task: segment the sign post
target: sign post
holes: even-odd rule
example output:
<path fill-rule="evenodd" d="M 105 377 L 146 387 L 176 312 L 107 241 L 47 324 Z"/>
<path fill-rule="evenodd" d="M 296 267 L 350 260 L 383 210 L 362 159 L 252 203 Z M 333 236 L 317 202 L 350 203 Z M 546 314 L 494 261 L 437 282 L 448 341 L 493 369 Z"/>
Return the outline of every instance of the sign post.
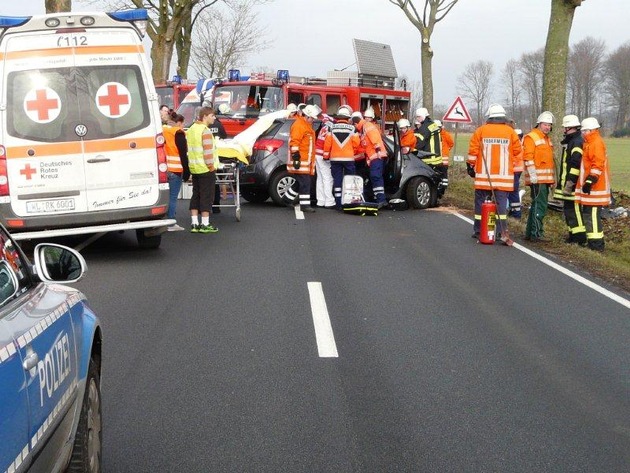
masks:
<path fill-rule="evenodd" d="M 443 117 L 442 122 L 455 122 L 455 133 L 454 140 L 455 142 L 453 154 L 454 156 L 454 160 L 457 153 L 457 143 L 458 123 L 472 123 L 472 119 L 461 97 L 458 96 Z"/>

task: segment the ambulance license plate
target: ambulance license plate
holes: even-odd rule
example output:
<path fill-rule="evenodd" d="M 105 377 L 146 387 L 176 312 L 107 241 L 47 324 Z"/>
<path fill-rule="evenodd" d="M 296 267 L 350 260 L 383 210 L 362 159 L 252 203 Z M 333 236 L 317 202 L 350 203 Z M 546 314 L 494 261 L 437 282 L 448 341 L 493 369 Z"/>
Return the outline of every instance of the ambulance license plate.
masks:
<path fill-rule="evenodd" d="M 75 209 L 75 199 L 57 199 L 59 200 L 37 201 L 32 201 L 26 202 L 26 209 L 27 213 L 58 212 L 70 211 Z"/>

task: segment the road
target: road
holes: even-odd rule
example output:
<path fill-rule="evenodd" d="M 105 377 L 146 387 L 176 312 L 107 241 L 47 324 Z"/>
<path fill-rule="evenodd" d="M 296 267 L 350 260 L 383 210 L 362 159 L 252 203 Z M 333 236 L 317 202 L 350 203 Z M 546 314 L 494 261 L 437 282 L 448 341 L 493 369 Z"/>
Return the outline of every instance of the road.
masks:
<path fill-rule="evenodd" d="M 518 248 L 481 245 L 470 238 L 471 223 L 450 213 L 434 211 L 383 212 L 377 217 L 350 216 L 324 209 L 299 221 L 291 208 L 244 204 L 240 223 L 228 208 L 216 217 L 219 234 L 167 233 L 158 251 L 138 251 L 133 235 L 109 235 L 83 251 L 90 271 L 79 285 L 102 318 L 105 332 L 103 386 L 104 472 L 557 472 L 630 472 L 630 313 L 627 293 L 615 300 L 572 278 Z M 180 202 L 179 221 L 188 224 L 184 203 Z"/>

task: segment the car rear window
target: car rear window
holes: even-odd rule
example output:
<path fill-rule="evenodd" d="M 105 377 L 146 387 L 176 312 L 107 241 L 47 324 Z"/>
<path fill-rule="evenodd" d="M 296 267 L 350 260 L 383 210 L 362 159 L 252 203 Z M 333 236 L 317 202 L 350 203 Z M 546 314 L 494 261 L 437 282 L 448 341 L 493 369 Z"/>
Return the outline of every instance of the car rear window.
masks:
<path fill-rule="evenodd" d="M 42 69 L 13 72 L 7 75 L 7 131 L 9 135 L 19 138 L 45 142 L 74 141 L 82 139 L 100 139 L 117 137 L 148 126 L 150 122 L 150 113 L 140 71 L 136 65 Z"/>

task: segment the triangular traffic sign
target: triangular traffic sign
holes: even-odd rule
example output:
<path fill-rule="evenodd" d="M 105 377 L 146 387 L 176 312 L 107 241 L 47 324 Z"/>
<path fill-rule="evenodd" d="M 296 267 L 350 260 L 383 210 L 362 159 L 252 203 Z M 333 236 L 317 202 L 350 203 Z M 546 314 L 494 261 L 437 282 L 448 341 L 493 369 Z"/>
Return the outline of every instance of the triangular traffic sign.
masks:
<path fill-rule="evenodd" d="M 463 102 L 462 98 L 458 96 L 447 112 L 443 117 L 442 121 L 448 122 L 471 123 L 473 121 L 468 111 Z"/>

